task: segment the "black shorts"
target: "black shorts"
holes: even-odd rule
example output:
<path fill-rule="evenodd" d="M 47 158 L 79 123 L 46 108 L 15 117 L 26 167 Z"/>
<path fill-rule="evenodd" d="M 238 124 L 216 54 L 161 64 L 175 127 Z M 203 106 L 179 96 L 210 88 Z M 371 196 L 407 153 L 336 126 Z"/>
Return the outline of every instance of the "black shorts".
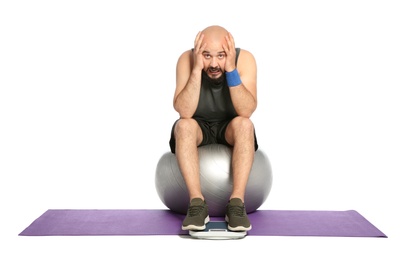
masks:
<path fill-rule="evenodd" d="M 231 147 L 231 145 L 226 141 L 225 136 L 225 132 L 227 127 L 231 120 L 224 121 L 218 122 L 208 122 L 197 119 L 195 119 L 199 125 L 202 131 L 203 135 L 203 139 L 199 146 L 203 146 L 209 144 L 223 144 Z M 172 127 L 170 140 L 169 142 L 170 148 L 172 153 L 175 153 L 175 144 L 174 129 L 176 124 L 179 120 L 179 119 L 175 121 Z M 254 138 L 255 152 L 258 148 L 258 143 L 254 129 Z"/>

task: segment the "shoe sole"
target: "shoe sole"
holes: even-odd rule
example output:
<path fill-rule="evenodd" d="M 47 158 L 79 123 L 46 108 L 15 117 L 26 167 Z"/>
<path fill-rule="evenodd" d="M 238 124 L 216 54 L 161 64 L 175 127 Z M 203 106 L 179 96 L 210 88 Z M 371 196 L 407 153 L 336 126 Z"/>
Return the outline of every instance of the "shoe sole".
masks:
<path fill-rule="evenodd" d="M 206 227 L 206 225 L 210 220 L 209 216 L 207 216 L 204 221 L 204 225 L 202 226 L 190 225 L 186 226 L 182 226 L 182 230 L 187 230 L 200 231 L 205 229 Z"/>
<path fill-rule="evenodd" d="M 231 227 L 229 224 L 227 225 L 229 230 L 232 231 L 248 231 L 252 229 L 252 225 L 251 225 L 248 227 L 241 226 Z M 227 215 L 225 218 L 225 220 L 228 224 L 229 223 L 229 219 Z"/>
<path fill-rule="evenodd" d="M 242 231 L 248 231 L 252 229 L 251 225 L 250 227 L 246 227 L 242 226 L 232 227 L 229 225 L 228 224 L 228 229 L 231 231 L 237 231 L 235 232 Z"/>

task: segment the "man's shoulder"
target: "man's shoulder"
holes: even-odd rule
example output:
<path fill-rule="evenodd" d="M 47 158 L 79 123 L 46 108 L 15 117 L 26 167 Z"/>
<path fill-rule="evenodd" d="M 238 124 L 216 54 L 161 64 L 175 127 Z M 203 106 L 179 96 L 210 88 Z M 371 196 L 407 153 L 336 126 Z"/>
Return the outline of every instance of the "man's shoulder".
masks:
<path fill-rule="evenodd" d="M 253 56 L 252 52 L 248 50 L 240 48 L 236 47 L 238 48 L 236 48 L 239 53 L 239 54 L 244 55 Z"/>
<path fill-rule="evenodd" d="M 185 51 L 180 54 L 180 59 L 183 58 L 190 58 L 192 55 L 193 49 L 189 49 Z"/>
<path fill-rule="evenodd" d="M 189 50 L 185 50 L 187 51 L 182 52 L 179 57 L 178 59 L 178 63 L 185 62 L 190 62 L 192 56 L 191 53 L 193 51 Z"/>
<path fill-rule="evenodd" d="M 249 51 L 245 49 L 241 49 L 238 55 L 239 62 L 243 61 L 246 62 L 254 61 L 255 59 L 253 54 Z"/>

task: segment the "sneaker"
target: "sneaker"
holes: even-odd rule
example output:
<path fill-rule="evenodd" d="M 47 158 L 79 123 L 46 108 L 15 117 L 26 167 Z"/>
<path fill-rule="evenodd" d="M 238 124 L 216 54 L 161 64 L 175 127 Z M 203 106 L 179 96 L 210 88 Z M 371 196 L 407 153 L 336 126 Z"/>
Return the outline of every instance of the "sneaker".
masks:
<path fill-rule="evenodd" d="M 247 231 L 251 230 L 252 227 L 248 218 L 244 204 L 239 198 L 234 198 L 229 201 L 229 202 L 226 207 L 226 212 L 225 221 L 228 222 L 228 229 L 232 231 Z"/>
<path fill-rule="evenodd" d="M 191 200 L 187 213 L 182 225 L 182 230 L 203 230 L 206 228 L 206 224 L 209 222 L 208 207 L 205 201 L 204 201 L 200 198 L 195 198 Z"/>

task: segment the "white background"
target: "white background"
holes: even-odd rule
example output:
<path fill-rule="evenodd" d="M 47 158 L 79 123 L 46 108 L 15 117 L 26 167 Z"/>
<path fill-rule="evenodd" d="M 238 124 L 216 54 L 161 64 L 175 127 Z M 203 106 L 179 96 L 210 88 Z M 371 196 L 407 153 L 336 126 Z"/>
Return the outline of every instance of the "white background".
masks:
<path fill-rule="evenodd" d="M 9 1 L 0 2 L 0 211 L 1 259 L 136 259 L 156 257 L 243 259 L 258 256 L 274 259 L 410 259 L 410 187 L 409 182 L 411 150 L 411 75 L 411 9 L 408 1 L 318 1 L 95 1 Z M 252 118 L 256 127 L 260 148 L 266 152 L 272 163 L 274 178 L 271 194 L 260 209 L 315 210 L 356 210 L 386 234 L 389 238 L 250 237 L 237 241 L 194 241 L 176 236 L 120 237 L 18 237 L 21 231 L 48 209 L 165 209 L 155 190 L 154 179 L 157 161 L 163 153 L 168 152 L 168 141 L 171 125 L 178 116 L 172 107 L 176 60 L 182 52 L 192 47 L 198 31 L 212 24 L 222 25 L 233 33 L 237 46 L 251 51 L 257 59 L 259 106 Z"/>

